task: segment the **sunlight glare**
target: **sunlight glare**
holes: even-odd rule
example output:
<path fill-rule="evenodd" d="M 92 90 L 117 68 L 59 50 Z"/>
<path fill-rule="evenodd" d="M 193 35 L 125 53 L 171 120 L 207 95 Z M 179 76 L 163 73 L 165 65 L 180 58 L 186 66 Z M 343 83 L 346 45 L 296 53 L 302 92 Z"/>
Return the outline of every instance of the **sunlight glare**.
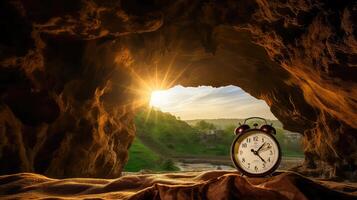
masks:
<path fill-rule="evenodd" d="M 150 102 L 150 106 L 159 108 L 167 104 L 168 102 L 168 95 L 166 91 L 158 90 L 157 91 L 153 91 L 151 94 Z"/>

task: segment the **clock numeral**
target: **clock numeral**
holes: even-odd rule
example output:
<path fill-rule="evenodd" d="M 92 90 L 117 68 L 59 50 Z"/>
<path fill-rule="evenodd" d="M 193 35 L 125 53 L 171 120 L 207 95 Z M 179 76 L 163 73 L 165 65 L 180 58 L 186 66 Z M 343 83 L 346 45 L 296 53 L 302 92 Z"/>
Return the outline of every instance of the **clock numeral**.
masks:
<path fill-rule="evenodd" d="M 270 151 L 270 155 L 273 155 L 273 151 L 271 149 Z"/>
<path fill-rule="evenodd" d="M 262 136 L 262 142 L 265 142 L 265 140 Z"/>
<path fill-rule="evenodd" d="M 266 167 L 264 162 L 263 164 L 263 168 L 265 168 Z"/>
<path fill-rule="evenodd" d="M 245 158 L 243 158 L 242 160 L 243 164 L 245 162 Z"/>
<path fill-rule="evenodd" d="M 247 138 L 246 141 L 248 143 L 250 143 L 251 139 L 252 138 Z"/>
<path fill-rule="evenodd" d="M 250 168 L 250 163 L 248 163 L 248 168 Z"/>
<path fill-rule="evenodd" d="M 271 162 L 271 158 L 269 157 L 267 161 L 270 162 Z"/>
<path fill-rule="evenodd" d="M 246 148 L 247 146 L 246 142 L 245 144 L 244 142 L 242 145 L 242 148 Z"/>
<path fill-rule="evenodd" d="M 254 169 L 256 170 L 254 171 L 258 171 L 258 167 L 256 165 Z"/>
<path fill-rule="evenodd" d="M 258 136 L 256 136 L 254 137 L 253 138 L 254 141 L 258 141 Z"/>
<path fill-rule="evenodd" d="M 243 153 L 243 151 L 241 149 L 239 153 L 240 153 L 241 156 Z"/>

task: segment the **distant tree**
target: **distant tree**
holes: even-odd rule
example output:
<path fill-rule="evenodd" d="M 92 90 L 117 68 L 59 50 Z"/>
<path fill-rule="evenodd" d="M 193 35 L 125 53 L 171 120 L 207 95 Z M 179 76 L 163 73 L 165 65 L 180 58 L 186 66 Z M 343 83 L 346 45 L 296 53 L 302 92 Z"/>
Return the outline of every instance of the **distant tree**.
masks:
<path fill-rule="evenodd" d="M 236 127 L 235 125 L 229 125 L 225 127 L 224 130 L 225 134 L 229 135 L 233 135 L 234 133 L 234 131 Z"/>
<path fill-rule="evenodd" d="M 206 122 L 205 120 L 201 120 L 195 124 L 195 128 L 197 128 L 199 130 L 215 130 L 217 129 L 214 124 Z"/>

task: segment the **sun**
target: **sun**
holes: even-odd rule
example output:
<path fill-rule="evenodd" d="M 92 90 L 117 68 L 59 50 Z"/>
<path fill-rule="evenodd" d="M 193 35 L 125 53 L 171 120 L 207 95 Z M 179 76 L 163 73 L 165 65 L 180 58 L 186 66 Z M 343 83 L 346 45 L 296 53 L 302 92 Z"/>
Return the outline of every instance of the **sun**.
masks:
<path fill-rule="evenodd" d="M 158 91 L 153 91 L 151 94 L 150 102 L 150 106 L 159 108 L 162 107 L 168 103 L 168 95 L 166 91 L 160 90 L 156 90 Z"/>

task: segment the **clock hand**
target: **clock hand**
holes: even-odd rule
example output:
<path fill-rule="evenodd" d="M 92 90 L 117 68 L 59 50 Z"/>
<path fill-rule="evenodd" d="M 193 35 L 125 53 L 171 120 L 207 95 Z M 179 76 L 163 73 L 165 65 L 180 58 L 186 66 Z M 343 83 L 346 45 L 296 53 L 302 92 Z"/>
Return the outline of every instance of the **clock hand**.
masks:
<path fill-rule="evenodd" d="M 264 142 L 258 149 L 256 152 L 259 152 L 262 148 L 263 147 L 264 147 L 266 143 Z"/>
<path fill-rule="evenodd" d="M 257 155 L 265 164 L 266 162 L 258 153 L 258 152 L 254 155 Z"/>
<path fill-rule="evenodd" d="M 258 151 L 256 151 L 253 149 L 251 149 L 251 152 L 253 152 L 253 154 L 257 156 L 265 163 L 266 161 L 259 155 Z"/>
<path fill-rule="evenodd" d="M 268 150 L 272 147 L 270 146 L 269 146 L 265 148 L 263 148 L 258 152 L 263 152 Z"/>

